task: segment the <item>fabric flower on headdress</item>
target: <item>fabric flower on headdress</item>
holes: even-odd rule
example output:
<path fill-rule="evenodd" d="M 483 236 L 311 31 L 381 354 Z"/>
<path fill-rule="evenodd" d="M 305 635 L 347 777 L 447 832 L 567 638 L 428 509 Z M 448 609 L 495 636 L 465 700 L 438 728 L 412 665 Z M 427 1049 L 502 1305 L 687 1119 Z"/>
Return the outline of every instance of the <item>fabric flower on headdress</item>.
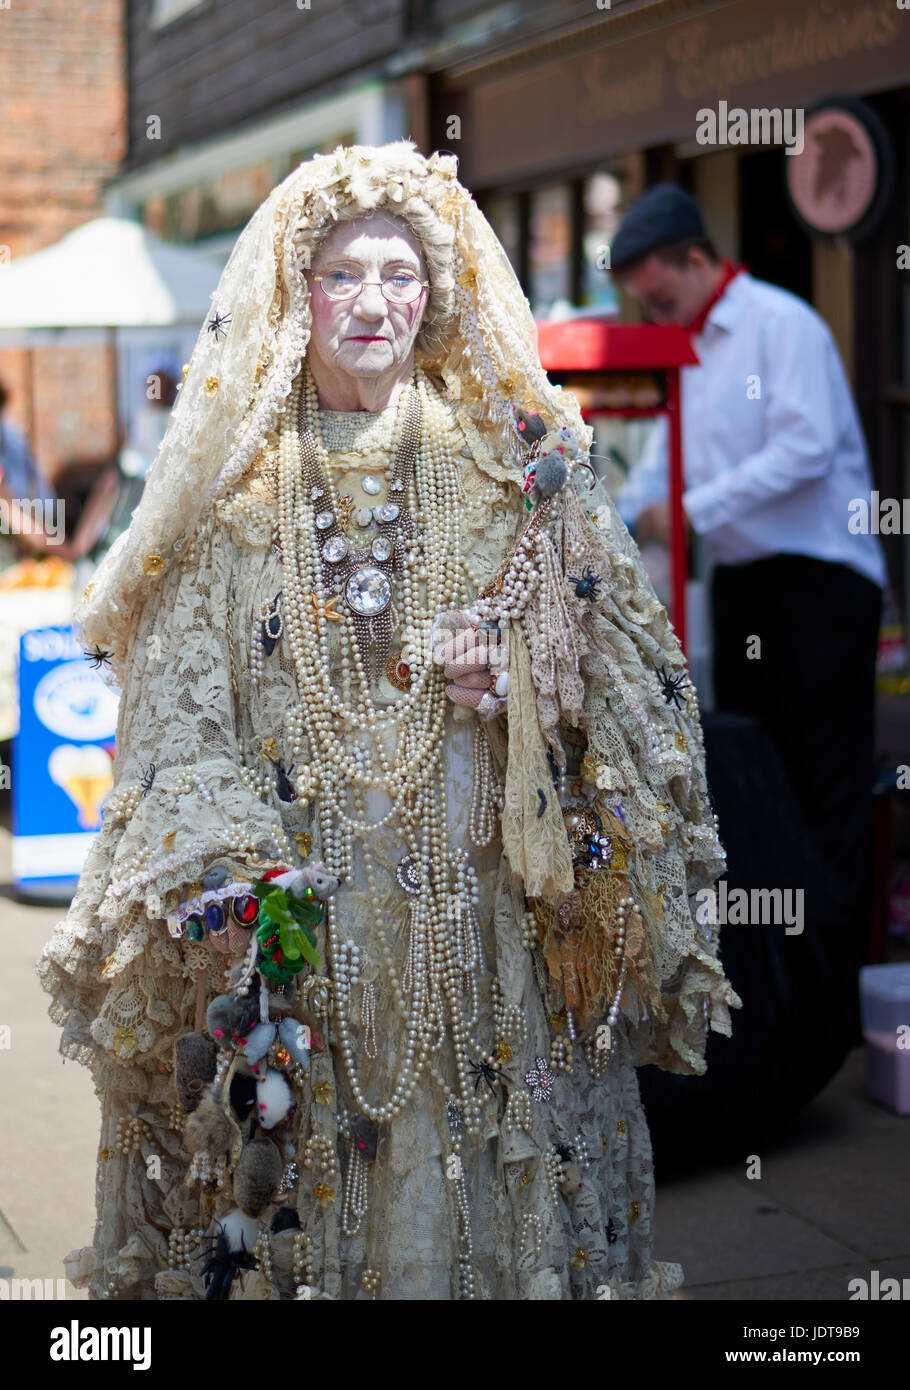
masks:
<path fill-rule="evenodd" d="M 434 151 L 427 161 L 427 167 L 431 172 L 446 178 L 456 178 L 458 160 L 456 155 Z"/>

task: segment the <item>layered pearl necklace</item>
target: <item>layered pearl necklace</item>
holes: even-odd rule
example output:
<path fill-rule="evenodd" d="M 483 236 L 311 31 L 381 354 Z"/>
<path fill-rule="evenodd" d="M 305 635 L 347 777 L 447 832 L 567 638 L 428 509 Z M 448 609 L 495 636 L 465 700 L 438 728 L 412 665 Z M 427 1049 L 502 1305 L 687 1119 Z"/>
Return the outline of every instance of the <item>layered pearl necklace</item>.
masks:
<path fill-rule="evenodd" d="M 370 1104 L 360 1083 L 346 1008 L 336 1007 L 335 1020 L 347 1080 L 358 1109 L 378 1123 L 399 1114 L 415 1091 L 426 1064 L 439 1080 L 433 1056 L 451 1031 L 456 1073 L 453 1102 L 461 1106 L 469 1131 L 480 1132 L 480 1105 L 471 1084 L 468 1027 L 461 995 L 467 965 L 478 970 L 481 962 L 464 951 L 464 932 L 456 930 L 451 907 L 457 900 L 468 921 L 473 911 L 461 853 L 453 854 L 448 845 L 443 742 L 447 702 L 442 669 L 431 662 L 428 631 L 435 615 L 464 606 L 459 520 L 459 462 L 451 457 L 446 411 L 420 368 L 403 391 L 398 416 L 403 435 L 419 404 L 419 434 L 409 445 L 412 467 L 393 466 L 389 495 L 416 524 L 406 546 L 396 537 L 396 564 L 388 577 L 397 583 L 400 616 L 409 648 L 412 687 L 381 714 L 377 710 L 347 585 L 341 597 L 330 595 L 323 535 L 339 527 L 317 524 L 318 514 L 340 514 L 340 503 L 318 424 L 318 397 L 307 367 L 295 382 L 284 415 L 279 462 L 279 523 L 286 633 L 301 698 L 293 733 L 310 748 L 309 793 L 317 797 L 323 858 L 329 870 L 353 881 L 355 841 L 360 843 L 369 896 L 378 903 L 381 894 L 366 843 L 381 827 L 394 822 L 408 850 L 398 867 L 397 880 L 410 898 L 410 941 L 405 974 L 399 979 L 382 929 L 375 934 L 391 996 L 406 1022 L 406 1039 L 388 1101 Z M 327 901 L 326 920 L 332 977 L 337 983 L 350 975 L 350 944 L 341 937 L 338 904 L 344 890 Z M 334 596 L 338 606 L 340 690 L 331 683 L 328 623 L 318 616 Z M 389 810 L 371 818 L 366 803 L 371 792 L 388 798 Z M 426 572 L 426 601 L 420 601 L 415 571 Z M 301 450 L 300 424 L 304 424 L 306 448 Z M 314 444 L 321 475 L 314 472 Z M 385 744 L 394 735 L 394 752 Z"/>

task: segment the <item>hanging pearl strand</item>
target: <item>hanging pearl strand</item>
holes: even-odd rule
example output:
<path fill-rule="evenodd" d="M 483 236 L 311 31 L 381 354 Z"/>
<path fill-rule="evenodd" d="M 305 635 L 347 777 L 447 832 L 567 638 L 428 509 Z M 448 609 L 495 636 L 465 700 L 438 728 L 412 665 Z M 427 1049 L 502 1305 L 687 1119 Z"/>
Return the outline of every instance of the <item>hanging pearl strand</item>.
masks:
<path fill-rule="evenodd" d="M 339 708 L 339 697 L 328 680 L 329 656 L 326 622 L 320 625 L 311 607 L 301 602 L 301 575 L 286 549 L 284 532 L 298 503 L 305 516 L 306 508 L 290 466 L 293 413 L 298 392 L 294 390 L 289 408 L 290 426 L 282 434 L 283 470 L 279 521 L 290 599 L 286 609 L 289 635 L 302 689 L 307 691 L 302 720 L 310 736 L 309 743 L 320 763 L 331 772 L 323 784 L 336 812 L 354 830 L 369 834 L 402 810 L 409 790 L 423 778 L 439 743 L 446 712 L 445 688 L 438 669 L 429 664 L 421 675 L 430 685 L 431 708 L 425 712 L 415 700 L 403 702 L 396 723 L 404 709 L 412 710 L 427 732 L 404 764 L 400 756 L 401 743 L 394 763 L 390 764 L 378 732 L 381 725 L 390 725 L 391 717 L 381 721 L 375 708 L 358 644 L 354 639 L 352 614 L 344 613 L 348 644 L 365 707 L 357 711 Z M 427 406 L 429 445 L 420 450 L 424 474 L 450 474 L 439 479 L 439 489 L 428 488 L 430 505 L 438 520 L 430 529 L 439 536 L 438 577 L 427 607 L 435 610 L 457 601 L 461 582 L 459 568 L 446 558 L 457 545 L 457 519 L 454 512 L 440 521 L 437 514 L 455 497 L 455 466 L 446 463 L 445 434 L 437 403 L 428 395 L 425 379 L 418 382 Z M 388 814 L 372 824 L 351 820 L 340 802 L 341 785 L 359 783 L 396 788 Z M 359 765 L 348 754 L 331 725 L 342 719 L 361 729 L 365 723 L 373 736 L 382 776 Z M 305 525 L 303 551 L 311 551 L 312 569 L 319 569 L 313 550 L 313 530 Z M 312 662 L 302 663 L 301 656 L 314 643 L 322 658 L 314 673 Z M 324 600 L 321 579 L 314 572 L 310 590 Z M 432 468 L 425 464 L 426 457 L 434 460 Z"/>
<path fill-rule="evenodd" d="M 449 918 L 447 822 L 440 752 L 447 707 L 442 673 L 429 662 L 417 662 L 415 687 L 382 718 L 377 712 L 350 616 L 346 613 L 342 637 L 347 639 L 347 687 L 359 686 L 358 709 L 343 707 L 331 682 L 327 622 L 319 622 L 308 595 L 323 605 L 326 597 L 313 520 L 313 500 L 304 496 L 294 423 L 299 418 L 301 383 L 297 382 L 291 396 L 282 442 L 279 496 L 279 531 L 285 568 L 284 617 L 302 695 L 301 717 L 295 723 L 301 739 L 305 731 L 318 783 L 323 852 L 328 866 L 351 878 L 354 838 L 365 838 L 396 815 L 421 868 L 422 894 L 412 905 L 407 1042 L 390 1100 L 379 1106 L 368 1105 L 356 1074 L 343 979 L 337 1021 L 343 1064 L 360 1111 L 379 1122 L 401 1111 L 421 1076 L 431 1032 L 440 1031 L 434 1046 L 442 1045 L 447 1012 L 452 1026 L 458 1084 L 471 1130 L 479 1127 L 479 1106 L 469 1087 L 466 1023 L 462 1018 L 461 975 Z M 423 373 L 415 375 L 425 422 L 408 501 L 417 524 L 424 523 L 422 558 L 415 542 L 411 552 L 422 561 L 416 577 L 422 580 L 426 565 L 426 605 L 419 604 L 413 576 L 405 566 L 400 587 L 403 612 L 408 629 L 435 613 L 459 606 L 464 598 L 458 515 L 458 465 L 449 458 L 446 420 Z M 326 917 L 333 976 L 350 976 L 349 949 L 339 938 L 336 904 L 329 899 Z M 361 809 L 360 788 L 384 790 L 392 804 L 386 815 L 373 822 L 349 813 L 348 797 Z M 372 757 L 348 748 L 336 730 L 342 720 L 372 735 Z M 306 423 L 318 441 L 318 397 L 312 388 L 306 398 Z M 390 758 L 380 734 L 385 728 L 398 728 L 395 758 Z M 405 1005 L 404 990 L 392 972 L 392 993 L 399 1010 Z M 329 460 L 325 454 L 327 491 L 337 507 Z M 368 865 L 367 877 L 375 897 L 375 881 Z M 318 650 L 322 662 L 307 659 Z"/>

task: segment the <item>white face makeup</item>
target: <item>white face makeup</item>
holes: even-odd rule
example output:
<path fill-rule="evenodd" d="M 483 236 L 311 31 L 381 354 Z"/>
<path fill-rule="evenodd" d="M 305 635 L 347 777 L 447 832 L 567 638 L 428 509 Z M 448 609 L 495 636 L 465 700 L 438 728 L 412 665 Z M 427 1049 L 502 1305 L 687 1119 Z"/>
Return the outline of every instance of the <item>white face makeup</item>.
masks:
<path fill-rule="evenodd" d="M 383 212 L 336 225 L 316 252 L 313 265 L 306 273 L 311 295 L 312 333 L 308 347 L 309 361 L 323 407 L 330 409 L 380 409 L 396 397 L 398 388 L 413 370 L 414 344 L 425 312 L 429 291 L 424 287 L 412 303 L 398 304 L 387 301 L 378 282 L 404 269 L 424 281 L 428 274 L 419 241 L 405 221 Z M 340 271 L 353 272 L 365 282 L 359 294 L 352 300 L 331 300 L 313 276 Z"/>

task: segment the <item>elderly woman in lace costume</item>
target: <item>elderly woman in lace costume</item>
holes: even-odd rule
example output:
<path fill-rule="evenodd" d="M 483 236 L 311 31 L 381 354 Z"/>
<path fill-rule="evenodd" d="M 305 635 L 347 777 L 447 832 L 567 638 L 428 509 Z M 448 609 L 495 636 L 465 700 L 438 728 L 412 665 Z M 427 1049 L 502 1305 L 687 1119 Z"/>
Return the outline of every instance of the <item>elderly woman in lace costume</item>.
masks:
<path fill-rule="evenodd" d="M 121 692 L 114 787 L 73 902 L 37 965 L 65 1053 L 91 1066 L 102 1107 L 95 1242 L 68 1257 L 70 1277 L 97 1298 L 574 1299 L 667 1297 L 682 1281 L 681 1266 L 651 1260 L 654 1172 L 634 1067 L 651 1061 L 678 1073 L 701 1073 L 708 1027 L 727 1033 L 733 994 L 718 961 L 716 932 L 694 920 L 692 898 L 724 869 L 706 787 L 699 710 L 678 643 L 609 498 L 591 489 L 590 437 L 573 396 L 550 384 L 540 365 L 530 310 L 502 248 L 445 154 L 425 158 L 407 140 L 381 147 L 344 147 L 301 164 L 268 198 L 243 232 L 225 269 L 138 510 L 91 583 L 75 616 L 83 645 L 100 651 Z"/>

